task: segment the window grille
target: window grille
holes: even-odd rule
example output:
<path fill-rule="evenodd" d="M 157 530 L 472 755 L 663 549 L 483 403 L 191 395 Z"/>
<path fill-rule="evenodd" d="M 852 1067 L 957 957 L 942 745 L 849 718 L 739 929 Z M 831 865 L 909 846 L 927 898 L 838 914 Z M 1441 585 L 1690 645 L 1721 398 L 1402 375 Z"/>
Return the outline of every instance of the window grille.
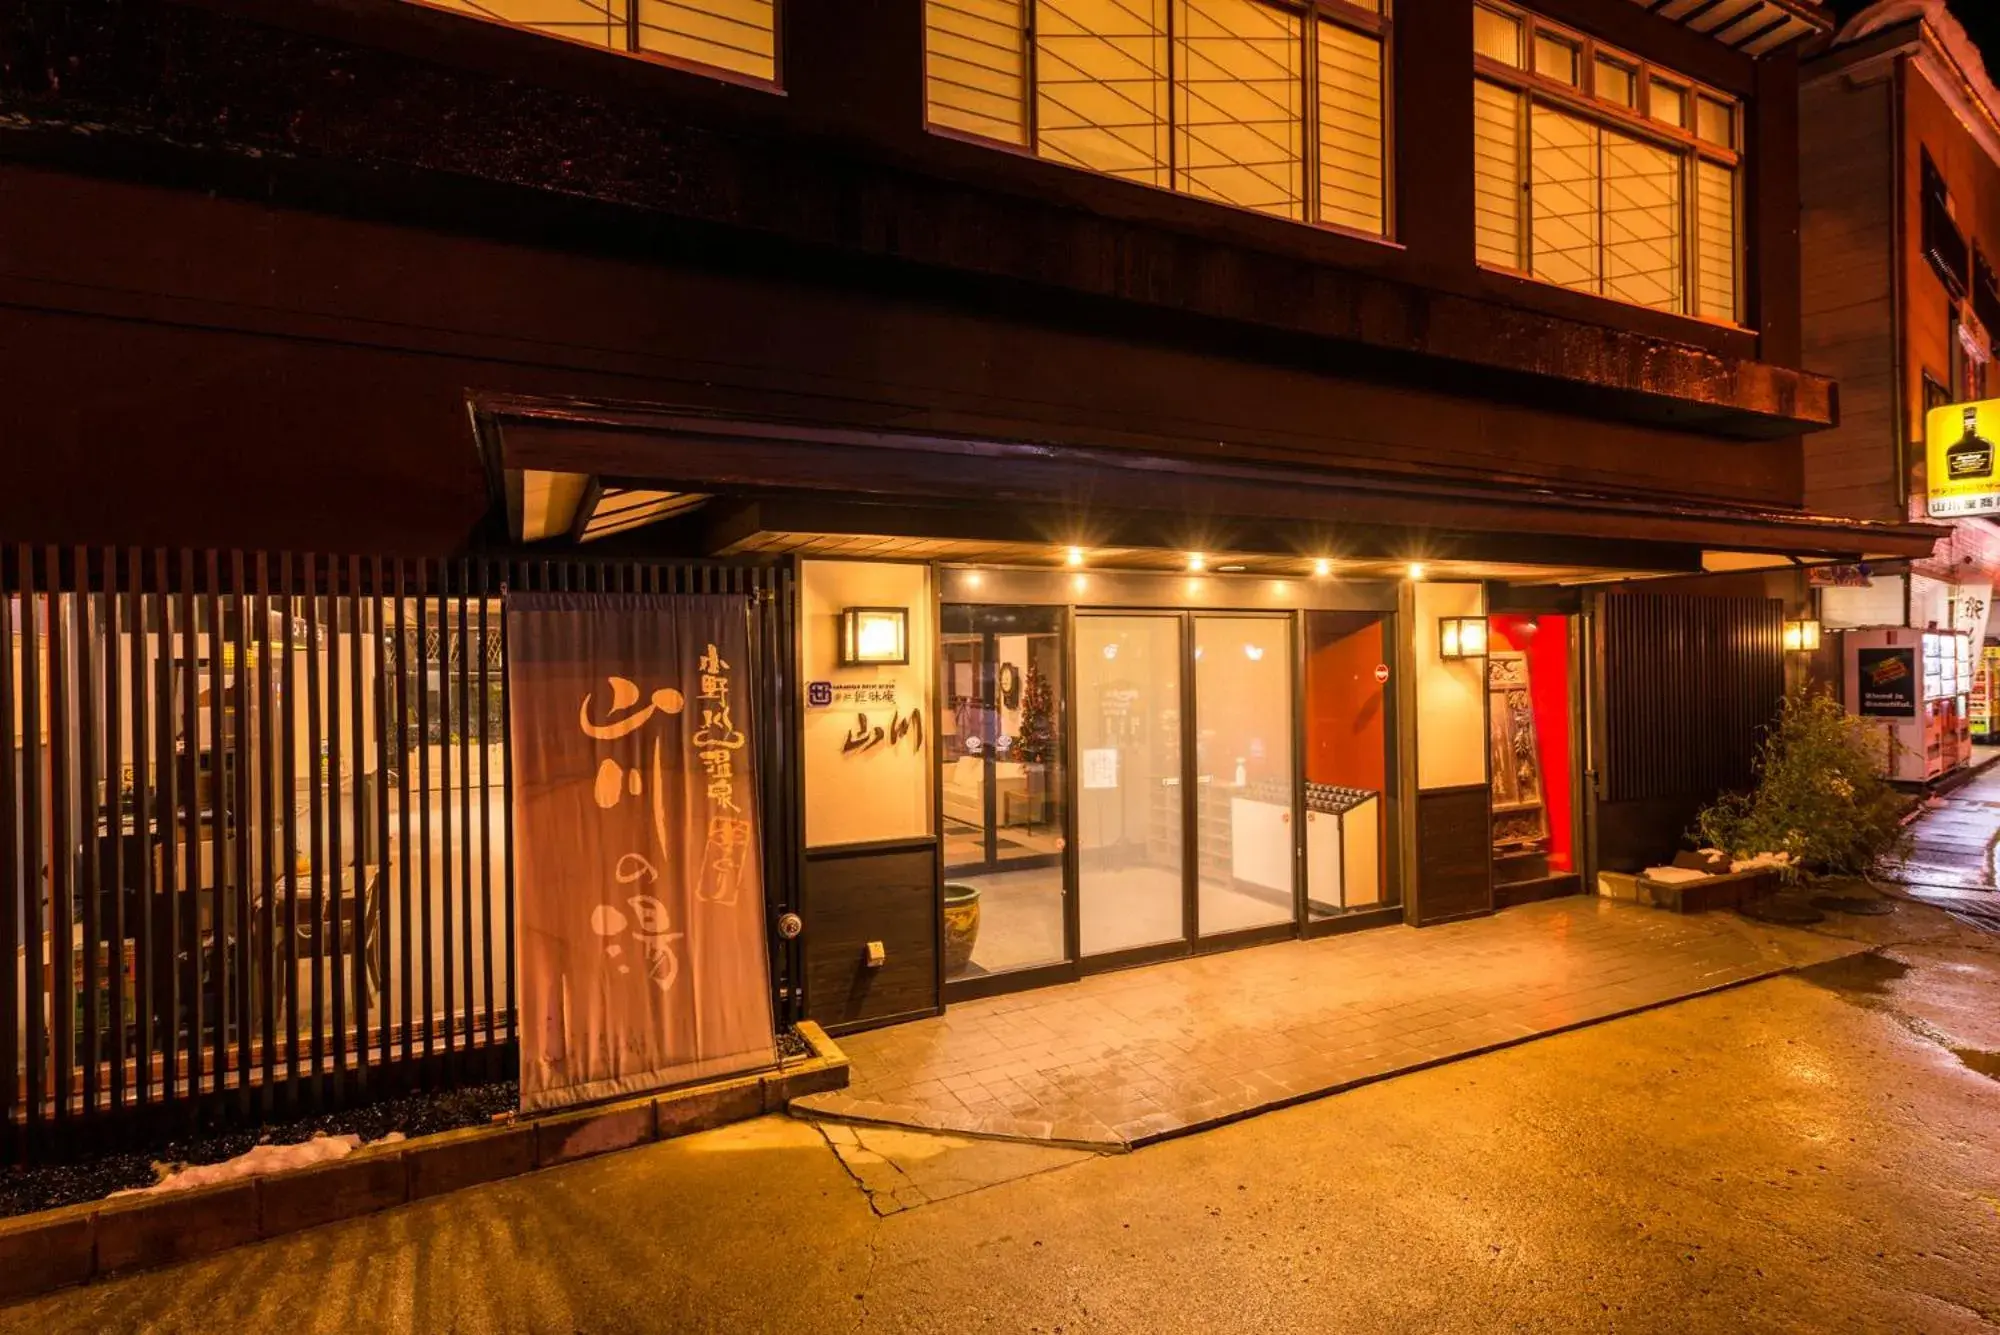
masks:
<path fill-rule="evenodd" d="M 613 50 L 656 55 L 760 80 L 776 81 L 776 0 L 425 0 L 442 7 Z"/>
<path fill-rule="evenodd" d="M 1376 234 L 1386 233 L 1386 200 L 1383 47 L 1378 38 L 1323 19 L 1318 24 L 1318 122 L 1320 219 Z"/>
<path fill-rule="evenodd" d="M 1167 0 L 1040 0 L 1036 5 L 1036 86 L 1039 152 L 1055 160 L 1152 185 L 1167 185 L 1169 180 Z"/>
<path fill-rule="evenodd" d="M 1734 101 L 1507 5 L 1482 3 L 1475 8 L 1475 250 L 1480 263 L 1649 308 L 1737 323 L 1740 319 L 1739 111 Z"/>
<path fill-rule="evenodd" d="M 1177 186 L 1185 192 L 1288 217 L 1304 216 L 1303 24 L 1299 15 L 1252 0 L 1185 0 L 1177 32 L 1176 141 Z"/>
<path fill-rule="evenodd" d="M 1475 229 L 1479 262 L 1512 269 L 1526 268 L 1521 222 L 1526 174 L 1526 157 L 1522 141 L 1524 95 L 1481 79 L 1474 85 L 1475 171 Z"/>
<path fill-rule="evenodd" d="M 1966 290 L 1966 276 L 1969 265 L 1969 247 L 1953 217 L 1948 188 L 1927 151 L 1920 150 L 1921 212 L 1921 240 L 1924 253 L 1934 271 L 1954 298 L 1963 298 Z"/>
<path fill-rule="evenodd" d="M 926 0 L 927 114 L 932 126 L 1025 148 L 1053 161 L 1297 220 L 1328 223 L 1381 236 L 1389 231 L 1385 50 L 1390 28 L 1379 0 L 1320 0 L 1303 7 L 1266 0 Z"/>
<path fill-rule="evenodd" d="M 928 116 L 931 124 L 1021 146 L 1027 142 L 1026 102 L 1022 94 L 1027 68 L 1025 0 L 926 0 L 926 27 Z"/>

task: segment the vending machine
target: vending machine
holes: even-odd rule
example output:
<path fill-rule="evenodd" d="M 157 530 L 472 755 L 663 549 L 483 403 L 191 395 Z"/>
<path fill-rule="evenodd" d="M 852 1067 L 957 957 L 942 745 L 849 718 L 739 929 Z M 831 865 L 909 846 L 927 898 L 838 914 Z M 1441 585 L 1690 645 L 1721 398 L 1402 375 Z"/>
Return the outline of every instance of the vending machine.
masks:
<path fill-rule="evenodd" d="M 1892 628 L 1846 632 L 1843 646 L 1845 700 L 1851 712 L 1875 725 L 1881 737 L 1880 763 L 1886 776 L 1898 781 L 1928 782 L 1970 759 L 1970 700 L 1973 652 L 1968 635 L 1952 631 Z"/>

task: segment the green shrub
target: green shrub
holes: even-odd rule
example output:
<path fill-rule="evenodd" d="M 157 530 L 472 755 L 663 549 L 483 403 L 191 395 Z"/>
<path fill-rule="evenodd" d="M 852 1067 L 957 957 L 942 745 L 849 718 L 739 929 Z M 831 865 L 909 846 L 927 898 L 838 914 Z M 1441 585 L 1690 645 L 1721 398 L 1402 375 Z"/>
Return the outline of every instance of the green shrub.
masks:
<path fill-rule="evenodd" d="M 1880 734 L 1865 722 L 1846 713 L 1829 688 L 1806 681 L 1787 693 L 1761 744 L 1756 762 L 1756 785 L 1750 792 L 1725 794 L 1698 815 L 1693 837 L 1738 859 L 1762 853 L 1788 853 L 1793 867 L 1786 875 L 1866 875 L 1882 858 L 1902 852 L 1907 837 L 1900 820 L 1908 803 L 1879 772 Z"/>

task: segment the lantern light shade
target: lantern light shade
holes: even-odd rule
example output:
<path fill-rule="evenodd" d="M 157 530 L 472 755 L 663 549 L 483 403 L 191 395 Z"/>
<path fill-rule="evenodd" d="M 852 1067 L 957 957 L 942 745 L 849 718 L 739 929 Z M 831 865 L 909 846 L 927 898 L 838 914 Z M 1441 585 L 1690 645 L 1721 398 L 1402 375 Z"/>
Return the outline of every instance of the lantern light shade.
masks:
<path fill-rule="evenodd" d="M 908 636 L 908 609 L 896 607 L 850 607 L 842 610 L 841 666 L 878 665 L 906 665 L 909 661 Z"/>
<path fill-rule="evenodd" d="M 1439 653 L 1441 659 L 1449 661 L 1484 657 L 1487 653 L 1488 634 L 1487 619 L 1482 616 L 1453 617 L 1439 618 Z"/>
<path fill-rule="evenodd" d="M 1821 647 L 1821 624 L 1817 619 L 1804 618 L 1785 621 L 1783 627 L 1783 647 L 1788 652 L 1815 652 Z"/>

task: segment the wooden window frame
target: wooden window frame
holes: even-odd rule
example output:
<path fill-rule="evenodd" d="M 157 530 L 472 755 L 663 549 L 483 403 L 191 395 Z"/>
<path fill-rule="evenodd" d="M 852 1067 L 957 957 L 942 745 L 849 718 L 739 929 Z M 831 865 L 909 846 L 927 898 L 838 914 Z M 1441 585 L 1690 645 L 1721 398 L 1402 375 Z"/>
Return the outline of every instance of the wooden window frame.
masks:
<path fill-rule="evenodd" d="M 1734 247 L 1738 313 L 1744 309 L 1748 270 L 1744 233 L 1745 99 L 1663 66 L 1505 0 L 1476 0 L 1477 5 L 1512 18 L 1521 25 L 1522 65 L 1510 65 L 1473 50 L 1473 75 L 1525 96 L 1530 114 L 1537 100 L 1595 124 L 1668 149 L 1680 160 L 1682 183 L 1682 310 L 1666 311 L 1612 295 L 1553 283 L 1548 284 L 1638 309 L 1737 330 L 1751 330 L 1735 311 L 1727 318 L 1698 311 L 1696 266 L 1699 229 L 1696 164 L 1703 160 L 1727 167 L 1736 179 Z M 1575 86 L 1537 73 L 1533 60 L 1536 36 L 1543 32 L 1579 49 L 1579 78 Z M 1522 267 L 1503 266 L 1480 260 L 1480 267 L 1537 282 L 1549 282 L 1532 273 L 1532 156 L 1524 145 L 1522 160 L 1525 178 L 1520 183 Z M 1732 108 L 1732 144 L 1721 147 L 1697 135 L 1699 96 L 1706 96 Z M 1597 65 L 1600 58 L 1622 66 L 1634 75 L 1636 106 L 1597 96 Z M 1656 77 L 1684 94 L 1687 126 L 1677 127 L 1651 118 L 1652 84 Z"/>
<path fill-rule="evenodd" d="M 625 6 L 623 46 L 610 46 L 582 40 L 526 24 L 428 0 L 400 0 L 483 24 L 493 24 L 573 46 L 765 92 L 784 93 L 785 84 L 785 9 L 790 0 L 772 0 L 772 75 L 768 79 L 660 52 L 639 48 L 638 0 L 613 0 Z"/>
<path fill-rule="evenodd" d="M 1953 214 L 1950 189 L 1929 150 L 1919 146 L 1920 251 L 1954 302 L 1966 299 L 1971 280 L 1971 244 Z M 1946 254 L 1940 248 L 1940 244 L 1949 240 L 1952 253 Z M 1963 271 L 1954 267 L 1954 260 L 1963 264 Z"/>
<path fill-rule="evenodd" d="M 1215 206 L 1374 243 L 1397 244 L 1393 0 L 1380 0 L 1379 12 L 1345 0 L 1251 0 L 1257 5 L 1301 18 L 1302 217 L 1294 218 L 1184 190 L 1179 184 L 1181 166 L 1177 159 L 1175 10 L 1182 0 L 1168 0 L 1164 35 L 1167 45 L 1166 79 L 1168 88 L 1166 186 L 1130 180 L 1126 183 Z M 1320 219 L 1318 25 L 1323 19 L 1376 39 L 1381 48 L 1382 202 L 1383 230 L 1378 233 Z M 1024 143 L 1015 143 L 932 122 L 929 117 L 930 47 L 926 16 L 924 46 L 925 128 L 928 133 L 1014 154 L 1053 166 L 1113 179 L 1124 179 L 1043 156 L 1040 149 L 1037 49 L 1039 0 L 1023 0 L 1023 52 L 1022 79 Z"/>

